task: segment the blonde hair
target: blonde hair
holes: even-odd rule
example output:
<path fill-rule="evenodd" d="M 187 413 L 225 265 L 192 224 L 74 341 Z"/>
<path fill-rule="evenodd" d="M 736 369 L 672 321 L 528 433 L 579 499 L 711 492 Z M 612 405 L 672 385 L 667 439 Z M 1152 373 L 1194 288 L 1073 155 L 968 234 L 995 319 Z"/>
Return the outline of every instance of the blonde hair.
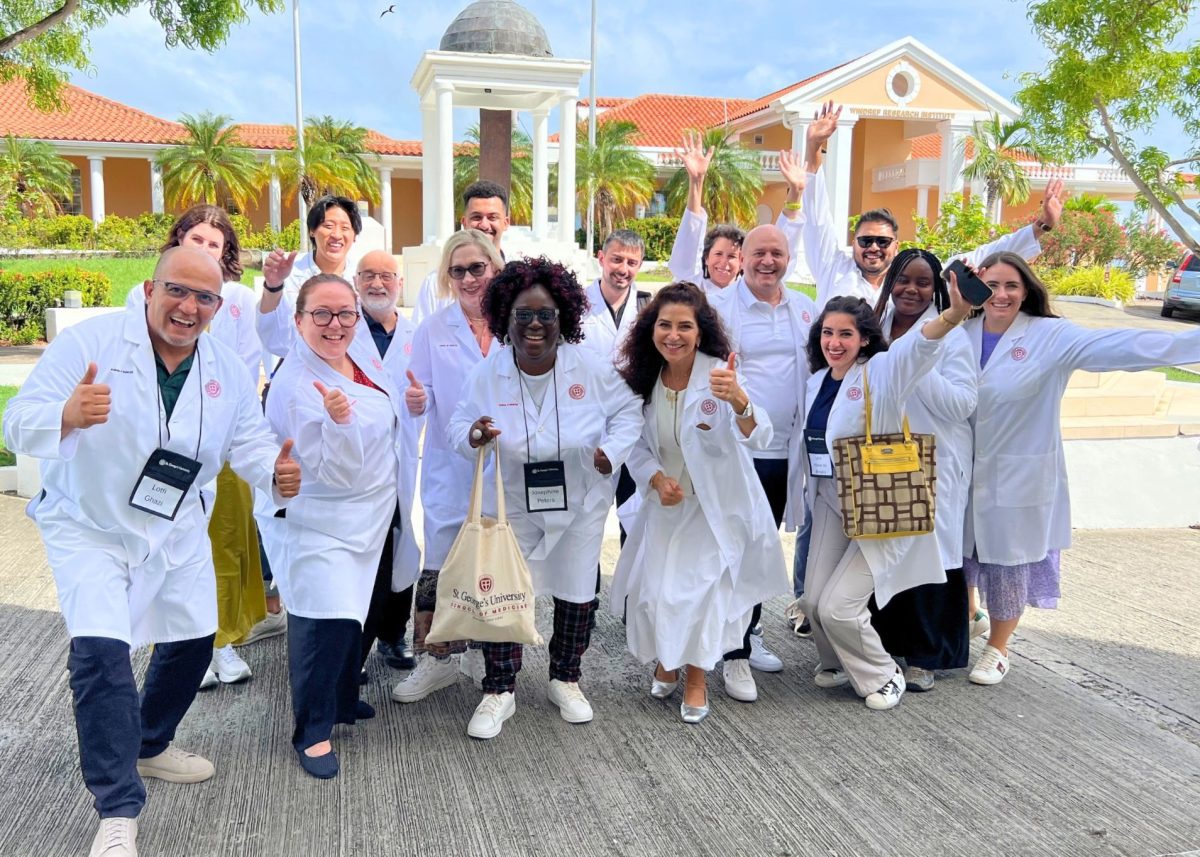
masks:
<path fill-rule="evenodd" d="M 438 298 L 447 299 L 454 297 L 449 274 L 449 269 L 452 257 L 457 250 L 467 246 L 474 246 L 482 253 L 493 269 L 493 275 L 498 274 L 504 266 L 504 262 L 489 237 L 481 231 L 474 229 L 463 229 L 450 237 L 444 248 L 438 272 Z"/>

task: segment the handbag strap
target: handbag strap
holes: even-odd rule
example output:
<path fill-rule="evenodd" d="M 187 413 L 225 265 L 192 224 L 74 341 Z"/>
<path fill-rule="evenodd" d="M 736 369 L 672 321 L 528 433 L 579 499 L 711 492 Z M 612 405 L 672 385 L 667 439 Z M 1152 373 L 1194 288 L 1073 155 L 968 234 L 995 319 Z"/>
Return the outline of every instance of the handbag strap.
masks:
<path fill-rule="evenodd" d="M 481 522 L 482 512 L 483 472 L 484 464 L 489 448 L 494 448 L 495 456 L 495 479 L 497 518 L 498 523 L 506 523 L 506 509 L 501 470 L 499 451 L 494 442 L 490 442 L 481 445 L 478 449 L 470 502 L 467 514 L 467 522 L 476 523 Z"/>
<path fill-rule="evenodd" d="M 871 429 L 872 419 L 872 408 L 869 388 L 867 367 L 868 363 L 863 363 L 863 384 L 865 408 L 865 432 L 867 445 L 872 443 L 872 433 Z M 905 442 L 911 442 L 911 434 L 906 412 L 902 416 L 902 430 Z"/>

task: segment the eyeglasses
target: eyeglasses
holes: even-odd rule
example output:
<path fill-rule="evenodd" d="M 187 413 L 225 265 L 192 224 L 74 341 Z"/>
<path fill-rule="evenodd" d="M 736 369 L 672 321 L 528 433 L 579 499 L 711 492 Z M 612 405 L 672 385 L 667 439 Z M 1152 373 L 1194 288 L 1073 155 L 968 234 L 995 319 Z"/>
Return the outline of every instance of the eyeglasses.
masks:
<path fill-rule="evenodd" d="M 399 279 L 399 275 L 394 272 L 379 271 L 360 271 L 357 276 L 365 284 L 369 285 L 377 281 L 384 285 L 389 285 L 395 282 Z"/>
<path fill-rule="evenodd" d="M 216 309 L 222 304 L 223 299 L 220 294 L 209 291 L 196 289 L 181 284 L 153 279 L 154 284 L 161 285 L 168 296 L 175 300 L 181 301 L 186 300 L 189 295 L 194 296 L 199 307 L 207 309 Z"/>
<path fill-rule="evenodd" d="M 335 313 L 330 310 L 324 308 L 310 311 L 305 310 L 299 312 L 311 315 L 314 324 L 319 327 L 328 327 L 336 316 L 341 327 L 346 328 L 354 326 L 361 315 L 355 310 L 343 310 Z"/>
<path fill-rule="evenodd" d="M 448 273 L 451 279 L 458 281 L 463 280 L 468 273 L 475 279 L 482 277 L 487 271 L 489 266 L 487 262 L 481 262 L 472 263 L 470 266 L 449 266 Z"/>
<path fill-rule="evenodd" d="M 531 324 L 535 317 L 543 324 L 549 324 L 557 320 L 559 316 L 559 311 L 556 307 L 536 310 L 528 309 L 517 309 L 513 310 L 513 317 L 518 324 L 525 325 Z"/>
<path fill-rule="evenodd" d="M 895 240 L 893 237 L 885 236 L 856 236 L 855 240 L 860 248 L 867 249 L 873 244 L 882 250 L 888 249 Z"/>

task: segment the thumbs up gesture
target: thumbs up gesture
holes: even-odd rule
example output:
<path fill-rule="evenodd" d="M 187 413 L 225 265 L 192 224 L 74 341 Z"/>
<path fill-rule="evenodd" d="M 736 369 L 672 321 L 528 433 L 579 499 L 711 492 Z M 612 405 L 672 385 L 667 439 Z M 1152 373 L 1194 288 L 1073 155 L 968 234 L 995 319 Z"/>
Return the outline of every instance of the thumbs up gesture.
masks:
<path fill-rule="evenodd" d="M 339 425 L 347 425 L 351 422 L 352 405 L 345 393 L 339 388 L 328 388 L 319 381 L 314 381 L 313 385 L 323 398 L 323 404 L 326 411 L 332 420 Z"/>
<path fill-rule="evenodd" d="M 409 385 L 405 392 L 405 401 L 410 415 L 419 416 L 424 413 L 427 405 L 427 395 L 423 386 L 410 369 L 406 373 Z"/>
<path fill-rule="evenodd" d="M 714 396 L 724 401 L 732 402 L 735 395 L 742 392 L 737 380 L 735 362 L 736 356 L 731 353 L 728 358 L 726 366 L 710 370 L 710 387 Z"/>
<path fill-rule="evenodd" d="M 285 498 L 295 497 L 299 492 L 301 481 L 301 471 L 299 462 L 291 457 L 291 451 L 294 444 L 293 440 L 289 439 L 284 442 L 275 462 L 274 469 L 274 484 L 280 495 Z"/>
<path fill-rule="evenodd" d="M 85 429 L 94 425 L 106 423 L 111 407 L 111 391 L 108 385 L 94 383 L 98 372 L 96 363 L 91 362 L 65 404 L 61 419 L 61 428 L 63 436 L 75 429 Z"/>

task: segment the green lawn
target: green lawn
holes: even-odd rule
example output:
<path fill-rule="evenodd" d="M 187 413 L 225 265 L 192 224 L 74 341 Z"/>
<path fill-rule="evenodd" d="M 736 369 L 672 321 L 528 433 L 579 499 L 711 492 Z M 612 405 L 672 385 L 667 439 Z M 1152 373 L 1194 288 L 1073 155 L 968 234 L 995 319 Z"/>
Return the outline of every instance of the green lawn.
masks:
<path fill-rule="evenodd" d="M 666 283 L 671 282 L 673 278 L 668 270 L 664 268 L 658 270 L 639 273 L 636 279 L 640 283 Z M 816 291 L 814 286 L 806 284 L 789 283 L 787 287 L 800 292 L 815 300 L 816 296 Z"/>
<path fill-rule="evenodd" d="M 0 386 L 0 421 L 1 423 L 8 400 L 18 392 L 18 388 L 14 386 Z M 4 447 L 2 439 L 0 439 L 0 466 L 9 466 L 15 464 L 15 456 Z"/>
<path fill-rule="evenodd" d="M 67 268 L 77 268 L 106 274 L 112 282 L 110 306 L 122 306 L 131 288 L 151 277 L 157 257 L 136 258 L 35 259 L 0 260 L 0 269 L 27 273 L 37 271 Z M 249 269 L 243 274 L 242 282 L 252 287 L 254 277 L 259 271 Z"/>
<path fill-rule="evenodd" d="M 1168 380 L 1192 383 L 1200 383 L 1200 374 L 1186 370 L 1173 367 L 1164 367 L 1152 370 L 1167 375 Z"/>

